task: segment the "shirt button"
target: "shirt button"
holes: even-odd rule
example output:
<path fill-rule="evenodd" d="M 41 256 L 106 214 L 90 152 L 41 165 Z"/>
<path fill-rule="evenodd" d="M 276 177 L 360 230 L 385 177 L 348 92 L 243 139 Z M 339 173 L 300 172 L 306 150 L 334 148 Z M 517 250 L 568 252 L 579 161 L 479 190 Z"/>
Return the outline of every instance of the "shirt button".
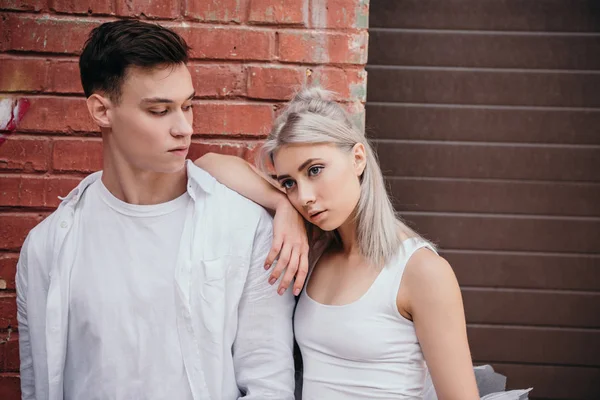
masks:
<path fill-rule="evenodd" d="M 68 223 L 66 221 L 62 221 L 60 225 L 62 229 L 63 228 L 67 228 L 68 227 Z"/>

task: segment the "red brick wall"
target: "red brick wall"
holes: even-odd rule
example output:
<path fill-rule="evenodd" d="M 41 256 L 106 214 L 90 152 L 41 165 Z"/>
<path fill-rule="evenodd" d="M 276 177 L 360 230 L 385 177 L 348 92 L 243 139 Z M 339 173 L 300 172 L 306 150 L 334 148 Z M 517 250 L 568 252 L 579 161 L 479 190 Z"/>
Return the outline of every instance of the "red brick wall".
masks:
<path fill-rule="evenodd" d="M 366 92 L 366 79 L 368 0 L 99 0 L 86 2 L 77 0 L 0 0 L 0 130 L 0 209 L 0 400 L 19 399 L 19 369 L 14 277 L 18 251 L 28 231 L 57 206 L 57 196 L 66 194 L 85 174 L 101 168 L 101 144 L 97 129 L 88 117 L 78 76 L 77 56 L 90 29 L 99 23 L 116 18 L 129 17 L 158 21 L 182 34 L 193 48 L 193 59 L 190 66 L 198 96 L 195 109 L 195 136 L 190 158 L 194 158 L 209 150 L 250 157 L 268 130 L 279 105 L 301 84 L 315 82 L 340 93 L 340 100 L 356 99 L 364 103 Z M 22 119 L 16 118 L 10 123 L 9 106 L 27 100 L 30 106 Z M 360 119 L 362 106 L 350 103 Z"/>

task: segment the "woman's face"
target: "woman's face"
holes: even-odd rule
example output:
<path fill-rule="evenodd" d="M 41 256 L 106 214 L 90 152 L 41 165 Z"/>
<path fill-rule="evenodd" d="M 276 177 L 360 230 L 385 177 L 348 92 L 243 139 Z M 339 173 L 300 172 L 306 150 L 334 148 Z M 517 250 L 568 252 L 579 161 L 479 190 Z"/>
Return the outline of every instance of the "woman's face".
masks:
<path fill-rule="evenodd" d="M 278 181 L 286 193 L 290 201 L 305 219 L 325 231 L 331 231 L 337 229 L 349 219 L 355 209 L 360 197 L 360 177 L 364 171 L 366 159 L 364 146 L 358 142 L 349 153 L 332 144 L 286 145 L 279 149 L 274 155 L 274 165 Z"/>

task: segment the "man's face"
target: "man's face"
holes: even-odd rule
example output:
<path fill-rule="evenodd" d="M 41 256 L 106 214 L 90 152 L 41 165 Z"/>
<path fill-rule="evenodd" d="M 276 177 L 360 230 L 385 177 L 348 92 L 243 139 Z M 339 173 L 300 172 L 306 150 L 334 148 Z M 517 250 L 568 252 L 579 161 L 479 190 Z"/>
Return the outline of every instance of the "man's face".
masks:
<path fill-rule="evenodd" d="M 118 105 L 113 102 L 108 112 L 111 130 L 104 136 L 104 144 L 115 162 L 124 163 L 134 170 L 161 173 L 171 173 L 179 171 L 184 167 L 191 140 L 193 116 L 192 109 L 192 101 L 194 90 L 190 74 L 184 63 L 173 66 L 164 66 L 151 69 L 144 69 L 136 67 L 129 68 L 121 88 L 121 97 Z"/>

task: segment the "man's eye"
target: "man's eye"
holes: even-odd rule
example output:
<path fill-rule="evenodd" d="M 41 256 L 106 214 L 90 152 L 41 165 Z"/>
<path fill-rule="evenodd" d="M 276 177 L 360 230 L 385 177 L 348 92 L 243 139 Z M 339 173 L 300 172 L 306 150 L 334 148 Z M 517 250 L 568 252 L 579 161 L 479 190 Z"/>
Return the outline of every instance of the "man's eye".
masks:
<path fill-rule="evenodd" d="M 157 116 L 167 115 L 165 114 L 169 111 L 165 109 L 166 110 L 159 110 L 161 111 L 155 110 L 150 110 L 150 113 Z"/>
<path fill-rule="evenodd" d="M 182 108 L 184 112 L 190 111 L 193 107 L 193 105 L 189 105 L 187 106 L 183 106 Z"/>
<path fill-rule="evenodd" d="M 312 166 L 308 171 L 308 175 L 311 176 L 315 176 L 321 173 L 321 172 L 323 168 L 322 166 Z"/>

